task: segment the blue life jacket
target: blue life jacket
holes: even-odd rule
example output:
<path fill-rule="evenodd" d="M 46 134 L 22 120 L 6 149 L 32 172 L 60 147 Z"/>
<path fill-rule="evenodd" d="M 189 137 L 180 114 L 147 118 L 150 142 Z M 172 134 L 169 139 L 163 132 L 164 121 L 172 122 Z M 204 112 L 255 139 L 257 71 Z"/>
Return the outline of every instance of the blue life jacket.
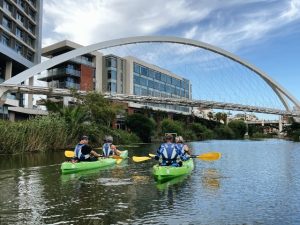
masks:
<path fill-rule="evenodd" d="M 159 151 L 160 154 L 164 160 L 176 160 L 178 156 L 178 152 L 177 152 L 175 144 L 171 143 L 165 143 L 161 145 Z"/>
<path fill-rule="evenodd" d="M 183 154 L 185 154 L 184 148 L 184 144 L 180 143 L 177 143 L 176 146 L 177 150 Z"/>
<path fill-rule="evenodd" d="M 177 151 L 181 153 L 180 156 L 181 160 L 185 161 L 189 159 L 190 158 L 188 154 L 185 152 L 184 147 L 185 145 L 181 143 L 177 143 L 176 146 Z"/>
<path fill-rule="evenodd" d="M 74 151 L 75 156 L 80 160 L 84 160 L 89 158 L 90 156 L 89 154 L 85 155 L 81 153 L 83 152 L 81 150 L 84 145 L 85 147 L 85 144 L 77 144 Z"/>
<path fill-rule="evenodd" d="M 106 158 L 107 157 L 111 155 L 113 155 L 113 152 L 111 148 L 111 143 L 105 143 L 102 148 L 103 152 L 103 154 Z"/>

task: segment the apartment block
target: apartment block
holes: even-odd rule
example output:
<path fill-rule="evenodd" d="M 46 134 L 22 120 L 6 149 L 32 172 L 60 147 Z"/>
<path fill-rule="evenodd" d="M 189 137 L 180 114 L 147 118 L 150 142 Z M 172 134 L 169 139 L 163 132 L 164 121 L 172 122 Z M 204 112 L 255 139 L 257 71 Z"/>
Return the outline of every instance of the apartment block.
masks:
<path fill-rule="evenodd" d="M 40 63 L 41 59 L 41 37 L 42 31 L 41 27 L 42 23 L 42 8 L 43 0 L 0 0 L 0 83 L 31 67 L 36 64 Z M 22 94 L 16 95 L 12 95 L 8 94 L 6 103 L 0 106 L 0 114 L 4 117 L 11 117 L 12 121 L 15 113 L 27 114 L 25 109 L 22 110 L 20 107 L 24 106 L 24 97 Z M 28 95 L 28 107 L 32 109 L 32 95 Z M 28 83 L 33 85 L 33 78 L 31 78 Z"/>

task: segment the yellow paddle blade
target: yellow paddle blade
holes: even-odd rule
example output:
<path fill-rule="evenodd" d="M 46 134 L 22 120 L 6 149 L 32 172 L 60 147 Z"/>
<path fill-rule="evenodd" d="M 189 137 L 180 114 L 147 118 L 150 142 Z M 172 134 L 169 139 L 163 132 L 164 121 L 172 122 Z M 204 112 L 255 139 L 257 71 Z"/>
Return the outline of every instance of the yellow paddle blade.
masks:
<path fill-rule="evenodd" d="M 65 156 L 70 158 L 75 156 L 74 153 L 74 151 L 68 150 L 65 151 Z"/>
<path fill-rule="evenodd" d="M 195 157 L 198 158 L 202 160 L 209 160 L 207 161 L 212 160 L 217 160 L 221 158 L 221 153 L 217 152 L 209 152 L 201 154 Z"/>
<path fill-rule="evenodd" d="M 151 157 L 146 157 L 148 156 L 143 157 L 133 156 L 132 159 L 134 162 L 141 162 L 151 159 Z"/>
<path fill-rule="evenodd" d="M 151 154 L 150 152 L 149 156 L 153 158 L 154 156 L 155 158 L 155 154 Z"/>

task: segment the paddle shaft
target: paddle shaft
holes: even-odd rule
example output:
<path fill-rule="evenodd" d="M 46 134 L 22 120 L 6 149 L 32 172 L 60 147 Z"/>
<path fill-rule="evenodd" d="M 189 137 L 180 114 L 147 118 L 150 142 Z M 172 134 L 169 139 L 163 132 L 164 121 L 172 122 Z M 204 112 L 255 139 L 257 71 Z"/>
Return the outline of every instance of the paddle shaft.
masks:
<path fill-rule="evenodd" d="M 74 151 L 68 150 L 65 151 L 65 156 L 69 158 L 75 157 Z M 115 159 L 124 159 L 122 157 L 115 155 L 113 155 L 108 157 L 111 157 Z M 104 157 L 102 154 L 100 157 Z"/>

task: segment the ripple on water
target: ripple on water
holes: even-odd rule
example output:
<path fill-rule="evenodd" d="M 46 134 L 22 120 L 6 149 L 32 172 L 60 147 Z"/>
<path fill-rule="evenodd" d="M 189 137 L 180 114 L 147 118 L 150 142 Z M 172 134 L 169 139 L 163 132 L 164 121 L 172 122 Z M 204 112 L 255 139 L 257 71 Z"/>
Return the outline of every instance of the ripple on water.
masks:
<path fill-rule="evenodd" d="M 129 185 L 133 184 L 132 180 L 129 178 L 125 179 L 115 178 L 100 178 L 96 180 L 102 185 L 105 186 L 116 186 L 125 185 Z"/>

